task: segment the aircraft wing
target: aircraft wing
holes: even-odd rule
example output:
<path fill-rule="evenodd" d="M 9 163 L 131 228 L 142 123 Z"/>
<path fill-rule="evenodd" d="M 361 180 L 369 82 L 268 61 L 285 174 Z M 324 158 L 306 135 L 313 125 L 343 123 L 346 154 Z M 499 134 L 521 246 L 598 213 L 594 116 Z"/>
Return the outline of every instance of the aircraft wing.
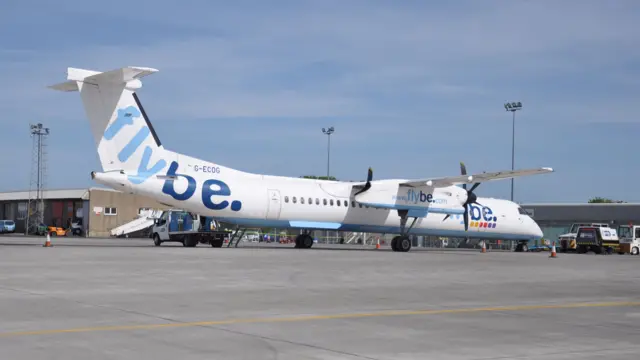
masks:
<path fill-rule="evenodd" d="M 411 180 L 400 182 L 400 187 L 418 187 L 422 186 L 437 187 L 446 187 L 448 186 L 469 183 L 478 183 L 496 180 L 506 179 L 524 176 L 543 174 L 553 172 L 553 169 L 548 167 L 544 167 L 540 168 L 528 169 L 509 171 L 489 172 L 470 175 L 460 175 L 447 177 L 427 178 L 423 179 Z"/>

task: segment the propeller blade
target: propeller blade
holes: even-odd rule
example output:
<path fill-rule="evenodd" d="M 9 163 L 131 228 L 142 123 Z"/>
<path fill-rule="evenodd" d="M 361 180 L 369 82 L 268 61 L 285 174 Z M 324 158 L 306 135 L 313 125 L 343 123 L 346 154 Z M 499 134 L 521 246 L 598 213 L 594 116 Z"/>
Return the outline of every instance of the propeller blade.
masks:
<path fill-rule="evenodd" d="M 359 191 L 354 194 L 354 196 L 364 192 L 370 189 L 371 187 L 372 176 L 373 176 L 372 172 L 372 168 L 371 167 L 368 169 L 367 180 L 365 186 Z"/>
<path fill-rule="evenodd" d="M 450 214 L 446 214 L 446 215 L 443 220 L 443 221 L 447 220 L 450 216 Z"/>
<path fill-rule="evenodd" d="M 475 183 L 469 191 L 469 192 L 473 192 L 480 184 L 481 183 Z"/>
<path fill-rule="evenodd" d="M 462 162 L 460 162 L 460 165 L 461 175 L 467 175 L 466 167 L 464 163 Z M 462 184 L 463 189 L 467 189 L 466 183 L 464 184 Z"/>
<path fill-rule="evenodd" d="M 468 209 L 465 205 L 465 210 L 463 216 L 464 217 L 464 221 L 465 231 L 468 231 L 469 224 L 468 213 Z"/>

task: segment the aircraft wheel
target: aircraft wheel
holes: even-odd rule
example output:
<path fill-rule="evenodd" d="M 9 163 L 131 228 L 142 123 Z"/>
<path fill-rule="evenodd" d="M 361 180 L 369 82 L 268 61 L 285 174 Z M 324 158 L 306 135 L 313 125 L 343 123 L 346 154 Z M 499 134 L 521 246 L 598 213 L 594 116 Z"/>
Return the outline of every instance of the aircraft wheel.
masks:
<path fill-rule="evenodd" d="M 402 236 L 398 241 L 397 245 L 398 251 L 405 252 L 411 251 L 410 250 L 412 246 L 411 239 L 407 236 Z"/>
<path fill-rule="evenodd" d="M 303 248 L 307 249 L 312 247 L 313 245 L 313 238 L 308 234 L 301 234 L 296 237 L 295 242 L 295 248 Z"/>
<path fill-rule="evenodd" d="M 310 235 L 306 235 L 303 239 L 303 247 L 306 248 L 311 248 L 313 245 L 313 239 Z"/>
<path fill-rule="evenodd" d="M 391 247 L 393 251 L 398 251 L 397 249 L 397 245 L 399 237 L 400 236 L 397 236 L 393 238 L 391 242 Z"/>
<path fill-rule="evenodd" d="M 412 246 L 410 237 L 405 235 L 406 236 L 397 236 L 392 239 L 392 247 L 393 251 L 400 252 L 408 252 L 411 248 Z"/>
<path fill-rule="evenodd" d="M 301 234 L 296 237 L 296 248 L 303 248 L 307 249 L 312 247 L 313 245 L 313 238 L 308 234 Z"/>

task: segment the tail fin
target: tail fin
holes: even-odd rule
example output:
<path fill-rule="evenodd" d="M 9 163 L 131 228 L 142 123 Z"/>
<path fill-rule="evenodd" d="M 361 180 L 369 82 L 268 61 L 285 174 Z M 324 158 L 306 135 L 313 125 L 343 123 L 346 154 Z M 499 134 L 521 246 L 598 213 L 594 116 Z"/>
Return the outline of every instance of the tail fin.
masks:
<path fill-rule="evenodd" d="M 105 72 L 73 68 L 67 68 L 67 81 L 48 87 L 61 91 L 79 91 L 87 115 L 98 152 L 103 171 L 123 170 L 130 173 L 137 173 L 147 177 L 162 171 L 167 165 L 166 154 L 135 92 L 142 86 L 140 78 L 155 73 L 156 69 L 140 67 L 126 67 Z"/>

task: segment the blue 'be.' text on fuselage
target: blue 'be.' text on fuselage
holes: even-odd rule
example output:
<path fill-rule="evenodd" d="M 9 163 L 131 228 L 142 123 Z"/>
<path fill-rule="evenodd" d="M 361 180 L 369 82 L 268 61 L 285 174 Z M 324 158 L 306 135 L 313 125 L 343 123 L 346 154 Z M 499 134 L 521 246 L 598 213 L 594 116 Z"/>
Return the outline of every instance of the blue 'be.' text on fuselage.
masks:
<path fill-rule="evenodd" d="M 497 223 L 497 216 L 495 216 L 491 208 L 487 206 L 480 206 L 473 204 L 468 205 L 468 212 L 470 221 L 483 221 L 489 223 Z M 460 221 L 460 224 L 464 224 L 464 219 L 462 214 L 457 214 L 449 217 Z"/>
<path fill-rule="evenodd" d="M 212 210 L 223 210 L 230 206 L 232 211 L 239 211 L 242 207 L 242 202 L 237 200 L 230 201 L 224 200 L 221 202 L 217 203 L 212 200 L 212 196 L 220 196 L 227 197 L 231 195 L 231 191 L 228 185 L 223 181 L 215 179 L 208 179 L 203 183 L 201 193 L 201 200 L 204 206 Z M 169 178 L 165 180 L 162 190 L 162 192 L 173 197 L 175 200 L 185 201 L 189 199 L 195 194 L 197 187 L 196 180 L 191 176 L 184 174 L 176 173 L 180 165 L 174 160 L 167 171 L 167 175 L 173 177 L 184 177 L 187 181 L 187 188 L 181 193 L 176 192 L 174 184 L 174 179 Z"/>

